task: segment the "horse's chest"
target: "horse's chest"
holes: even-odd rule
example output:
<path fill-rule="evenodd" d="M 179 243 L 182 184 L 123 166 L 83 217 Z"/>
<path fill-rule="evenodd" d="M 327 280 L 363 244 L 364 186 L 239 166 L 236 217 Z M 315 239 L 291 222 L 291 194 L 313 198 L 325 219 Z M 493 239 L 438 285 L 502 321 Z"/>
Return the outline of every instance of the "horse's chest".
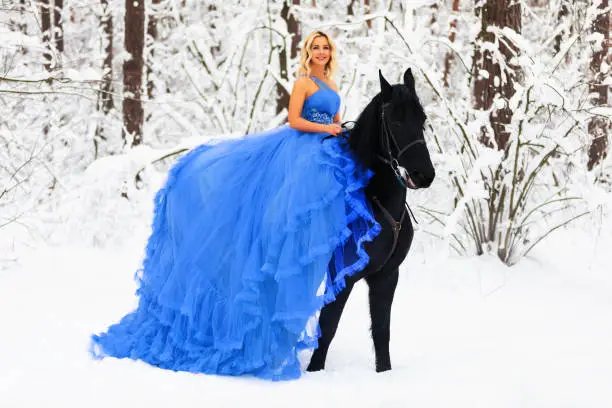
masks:
<path fill-rule="evenodd" d="M 398 231 L 396 240 L 394 248 L 389 248 L 393 250 L 392 251 L 388 261 L 387 262 L 387 266 L 396 267 L 400 265 L 403 261 L 407 255 L 411 246 L 412 241 L 414 233 L 413 227 L 410 218 L 406 217 L 402 222 L 400 230 Z"/>
<path fill-rule="evenodd" d="M 410 248 L 414 232 L 412 224 L 407 214 L 401 224 L 394 227 L 382 214 L 376 214 L 376 218 L 382 227 L 382 231 L 373 243 L 369 252 L 371 259 L 370 265 L 373 272 L 380 269 L 384 266 L 391 267 L 395 267 L 399 266 L 406 256 Z"/>

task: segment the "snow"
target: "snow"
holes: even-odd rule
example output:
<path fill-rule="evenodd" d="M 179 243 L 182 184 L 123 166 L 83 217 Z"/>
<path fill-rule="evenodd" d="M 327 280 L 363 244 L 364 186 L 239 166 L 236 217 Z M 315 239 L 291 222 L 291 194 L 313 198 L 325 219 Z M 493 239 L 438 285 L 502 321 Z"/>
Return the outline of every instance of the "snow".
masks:
<path fill-rule="evenodd" d="M 142 249 L 142 233 L 120 248 L 98 248 L 82 245 L 32 248 L 22 253 L 19 262 L 0 275 L 0 321 L 4 322 L 0 344 L 0 406 L 4 408 L 33 407 L 167 407 L 306 406 L 465 407 L 603 407 L 612 405 L 612 318 L 612 276 L 608 249 L 612 243 L 612 221 L 606 220 L 596 235 L 578 227 L 557 233 L 516 266 L 509 269 L 493 256 L 463 258 L 446 255 L 435 242 L 419 234 L 404 266 L 393 306 L 391 351 L 394 370 L 379 374 L 374 372 L 367 303 L 367 286 L 359 282 L 351 296 L 323 372 L 306 374 L 296 382 L 274 383 L 252 378 L 232 378 L 164 371 L 137 361 L 110 359 L 93 361 L 87 352 L 89 335 L 105 328 L 136 305 L 134 274 Z"/>

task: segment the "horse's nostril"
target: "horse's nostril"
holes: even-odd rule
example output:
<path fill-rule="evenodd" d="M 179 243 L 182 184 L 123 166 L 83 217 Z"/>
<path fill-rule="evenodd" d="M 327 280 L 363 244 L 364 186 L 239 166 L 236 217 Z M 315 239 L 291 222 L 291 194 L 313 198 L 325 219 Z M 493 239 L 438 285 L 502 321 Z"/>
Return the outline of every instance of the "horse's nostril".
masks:
<path fill-rule="evenodd" d="M 418 180 L 419 184 L 422 184 L 424 182 L 425 178 L 425 175 L 424 177 L 423 173 L 417 171 L 417 172 L 414 173 L 416 179 Z"/>
<path fill-rule="evenodd" d="M 410 176 L 413 181 L 418 187 L 423 188 L 429 187 L 433 181 L 434 177 L 435 177 L 435 173 L 433 172 L 430 174 L 425 174 L 419 171 L 415 171 L 410 173 Z"/>

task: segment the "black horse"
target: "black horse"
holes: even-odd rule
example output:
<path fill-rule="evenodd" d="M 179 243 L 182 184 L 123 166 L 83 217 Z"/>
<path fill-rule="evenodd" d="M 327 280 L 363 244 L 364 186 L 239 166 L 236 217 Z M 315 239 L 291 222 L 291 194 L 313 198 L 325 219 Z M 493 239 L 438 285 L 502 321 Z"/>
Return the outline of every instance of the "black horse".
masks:
<path fill-rule="evenodd" d="M 406 189 L 426 188 L 434 181 L 435 173 L 424 138 L 423 130 L 426 116 L 416 93 L 412 72 L 409 68 L 404 74 L 404 84 L 390 85 L 379 70 L 381 91 L 368 105 L 360 115 L 349 135 L 349 145 L 361 162 L 375 173 L 366 190 L 376 218 L 383 229 L 377 238 L 365 247 L 371 260 L 364 270 L 347 279 L 345 288 L 334 301 L 323 308 L 319 318 L 321 333 L 319 344 L 312 357 L 307 371 L 316 371 L 324 369 L 328 349 L 337 329 L 343 309 L 354 285 L 360 279 L 365 278 L 369 288 L 370 311 L 372 324 L 371 329 L 375 351 L 377 372 L 391 370 L 389 350 L 391 308 L 398 279 L 398 270 L 410 248 L 414 232 L 406 202 Z"/>

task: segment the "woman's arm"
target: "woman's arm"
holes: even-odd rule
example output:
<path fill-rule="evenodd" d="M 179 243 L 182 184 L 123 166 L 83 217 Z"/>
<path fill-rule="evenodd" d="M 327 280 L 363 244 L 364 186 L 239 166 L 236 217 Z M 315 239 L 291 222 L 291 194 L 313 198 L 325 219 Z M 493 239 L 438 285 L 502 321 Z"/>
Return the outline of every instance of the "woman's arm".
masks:
<path fill-rule="evenodd" d="M 340 114 L 340 110 L 338 110 L 338 111 L 334 117 L 333 120 L 334 123 L 339 124 L 341 121 Z M 331 80 L 331 83 L 333 88 L 335 92 L 339 94 L 338 88 L 336 83 L 334 82 L 336 81 Z"/>
<path fill-rule="evenodd" d="M 309 121 L 301 117 L 301 113 L 306 96 L 309 83 L 309 79 L 305 77 L 301 77 L 296 80 L 290 96 L 288 118 L 289 126 L 295 129 L 306 132 L 321 133 L 325 132 L 330 133 L 330 125 L 321 124 Z"/>

